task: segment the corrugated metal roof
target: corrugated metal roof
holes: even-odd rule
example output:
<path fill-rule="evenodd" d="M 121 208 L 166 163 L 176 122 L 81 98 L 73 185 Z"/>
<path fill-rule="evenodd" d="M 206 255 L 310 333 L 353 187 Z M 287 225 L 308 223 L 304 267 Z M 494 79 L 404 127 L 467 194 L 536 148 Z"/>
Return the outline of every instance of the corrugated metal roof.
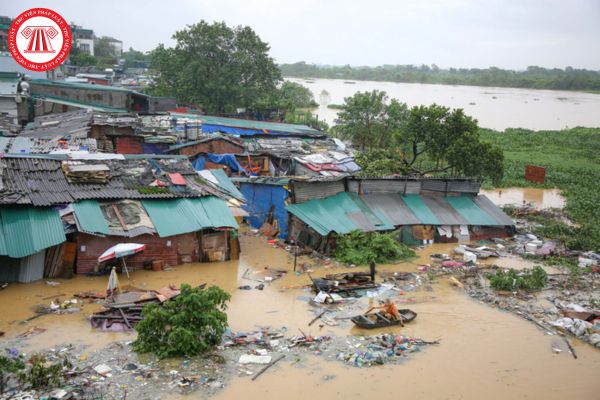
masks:
<path fill-rule="evenodd" d="M 445 200 L 467 220 L 469 225 L 478 225 L 487 226 L 502 225 L 489 215 L 483 211 L 475 204 L 470 196 L 458 196 L 454 197 L 446 197 Z"/>
<path fill-rule="evenodd" d="M 419 224 L 432 225 L 441 225 L 441 223 L 435 215 L 427 206 L 424 202 L 421 196 L 417 195 L 406 195 L 401 197 L 402 199 L 415 215 L 421 223 Z"/>
<path fill-rule="evenodd" d="M 0 213 L 2 220 L 2 228 L 5 235 L 6 247 L 6 253 L 9 257 L 18 258 L 25 257 L 38 252 L 44 249 L 61 243 L 66 240 L 62 222 L 58 211 L 48 208 L 21 207 L 19 208 L 4 208 L 0 209 Z"/>
<path fill-rule="evenodd" d="M 222 169 L 212 169 L 210 171 L 214 177 L 218 180 L 220 188 L 226 191 L 233 197 L 240 200 L 245 200 L 244 196 L 234 184 L 231 180 Z"/>
<path fill-rule="evenodd" d="M 387 194 L 378 193 L 360 196 L 345 192 L 323 199 L 311 200 L 303 203 L 287 205 L 287 210 L 322 235 L 326 235 L 332 231 L 343 234 L 359 228 L 364 231 L 383 230 L 393 230 L 394 226 L 409 225 L 467 225 L 490 226 L 511 226 L 515 223 L 496 206 L 484 196 L 463 196 L 447 197 L 435 196 Z M 478 208 L 477 203 L 483 205 Z"/>
<path fill-rule="evenodd" d="M 309 182 L 293 181 L 293 191 L 295 198 L 295 202 L 298 203 L 304 202 L 313 199 L 319 199 L 328 197 L 345 191 L 344 182 L 343 180 L 335 180 L 337 181 L 315 182 Z"/>
<path fill-rule="evenodd" d="M 448 203 L 443 196 L 422 196 L 422 198 L 427 207 L 432 211 L 439 220 L 442 225 L 467 225 L 470 223 Z"/>
<path fill-rule="evenodd" d="M 377 215 L 370 211 L 365 212 L 368 208 L 357 195 L 345 192 L 342 192 L 328 198 L 312 200 L 298 204 L 291 204 L 286 207 L 288 211 L 299 218 L 322 235 L 326 235 L 331 232 L 336 232 L 341 234 L 345 234 L 357 229 L 370 230 L 386 230 L 393 229 L 393 225 L 388 222 L 382 214 Z"/>
<path fill-rule="evenodd" d="M 165 201 L 157 200 L 142 200 L 143 205 L 155 226 L 160 237 L 164 237 L 197 231 L 207 228 L 222 228 L 226 227 L 238 229 L 238 225 L 229 208 L 224 201 L 212 196 L 196 199 L 177 199 Z"/>
<path fill-rule="evenodd" d="M 477 206 L 483 210 L 486 213 L 491 216 L 497 221 L 499 225 L 507 226 L 514 225 L 514 221 L 489 199 L 484 195 L 478 195 L 473 198 L 473 200 Z"/>
<path fill-rule="evenodd" d="M 84 231 L 90 233 L 103 234 L 107 235 L 110 234 L 109 227 L 105 219 L 101 209 L 97 201 L 95 200 L 85 200 L 73 204 L 73 206 L 79 227 Z"/>
<path fill-rule="evenodd" d="M 305 125 L 270 122 L 221 117 L 180 113 L 173 113 L 172 111 L 171 115 L 177 117 L 201 120 L 203 124 L 202 128 L 203 132 L 208 132 L 219 131 L 218 126 L 239 129 L 241 134 L 287 134 L 303 136 L 325 136 L 322 132 Z M 216 129 L 207 129 L 209 125 Z"/>
<path fill-rule="evenodd" d="M 361 197 L 366 204 L 373 210 L 381 213 L 394 225 L 411 225 L 420 224 L 419 220 L 411 210 L 402 200 L 401 196 L 398 194 L 390 194 L 377 193 L 366 195 Z"/>

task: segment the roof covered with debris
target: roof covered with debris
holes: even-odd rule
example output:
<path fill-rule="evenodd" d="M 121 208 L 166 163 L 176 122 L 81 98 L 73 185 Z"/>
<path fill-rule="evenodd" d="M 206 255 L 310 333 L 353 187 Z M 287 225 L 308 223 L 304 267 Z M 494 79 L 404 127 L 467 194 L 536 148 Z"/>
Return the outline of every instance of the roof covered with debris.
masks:
<path fill-rule="evenodd" d="M 163 156 L 98 154 L 75 156 L 60 155 L 54 156 L 6 156 L 0 160 L 0 204 L 30 204 L 36 206 L 48 206 L 75 202 L 88 199 L 141 199 L 201 197 L 211 195 L 229 199 L 223 192 L 204 182 L 198 175 L 187 158 L 176 156 Z"/>
<path fill-rule="evenodd" d="M 207 133 L 219 132 L 228 133 L 244 136 L 245 135 L 285 135 L 305 137 L 325 137 L 324 133 L 308 126 L 304 125 L 291 124 L 231 118 L 203 115 L 170 112 L 172 116 L 184 118 L 194 119 L 202 121 L 202 132 Z"/>

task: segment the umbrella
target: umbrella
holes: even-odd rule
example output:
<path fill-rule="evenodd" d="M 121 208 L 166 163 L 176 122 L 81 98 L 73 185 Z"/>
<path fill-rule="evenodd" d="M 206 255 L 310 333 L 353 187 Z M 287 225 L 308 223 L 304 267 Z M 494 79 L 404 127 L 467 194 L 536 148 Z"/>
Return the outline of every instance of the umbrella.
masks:
<path fill-rule="evenodd" d="M 126 273 L 129 279 L 129 274 L 124 258 L 126 256 L 135 254 L 145 250 L 146 246 L 142 244 L 130 243 L 120 243 L 106 250 L 103 254 L 99 256 L 98 261 L 101 262 L 107 261 L 112 259 L 121 258 L 123 259 L 123 265 Z"/>

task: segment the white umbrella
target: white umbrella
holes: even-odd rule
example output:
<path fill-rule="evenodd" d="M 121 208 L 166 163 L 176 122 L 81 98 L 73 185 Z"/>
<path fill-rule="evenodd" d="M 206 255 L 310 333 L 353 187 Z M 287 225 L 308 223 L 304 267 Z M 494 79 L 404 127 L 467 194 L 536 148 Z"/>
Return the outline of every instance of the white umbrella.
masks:
<path fill-rule="evenodd" d="M 106 250 L 103 254 L 99 256 L 98 261 L 102 262 L 118 258 L 123 258 L 123 265 L 126 273 L 129 279 L 129 273 L 125 261 L 123 257 L 135 254 L 145 250 L 146 246 L 144 244 L 128 243 L 120 243 Z"/>

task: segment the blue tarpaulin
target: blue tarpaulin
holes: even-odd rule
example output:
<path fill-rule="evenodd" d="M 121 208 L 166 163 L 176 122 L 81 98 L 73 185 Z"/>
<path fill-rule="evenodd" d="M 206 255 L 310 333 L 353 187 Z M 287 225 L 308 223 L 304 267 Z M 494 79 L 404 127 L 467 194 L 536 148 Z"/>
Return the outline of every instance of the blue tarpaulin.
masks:
<path fill-rule="evenodd" d="M 288 213 L 285 207 L 285 201 L 288 195 L 287 190 L 282 186 L 260 184 L 248 183 L 242 182 L 240 189 L 246 200 L 246 204 L 242 207 L 250 214 L 249 221 L 251 226 L 255 228 L 260 228 L 265 221 L 272 207 L 274 207 L 273 214 L 280 232 L 279 237 L 286 240 L 288 233 Z"/>
<path fill-rule="evenodd" d="M 230 168 L 232 172 L 236 173 L 241 171 L 243 174 L 247 174 L 245 170 L 238 162 L 234 154 L 215 154 L 209 153 L 204 156 L 198 156 L 196 160 L 192 163 L 195 170 L 199 171 L 205 169 L 206 160 L 211 162 L 217 164 L 225 165 Z"/>

